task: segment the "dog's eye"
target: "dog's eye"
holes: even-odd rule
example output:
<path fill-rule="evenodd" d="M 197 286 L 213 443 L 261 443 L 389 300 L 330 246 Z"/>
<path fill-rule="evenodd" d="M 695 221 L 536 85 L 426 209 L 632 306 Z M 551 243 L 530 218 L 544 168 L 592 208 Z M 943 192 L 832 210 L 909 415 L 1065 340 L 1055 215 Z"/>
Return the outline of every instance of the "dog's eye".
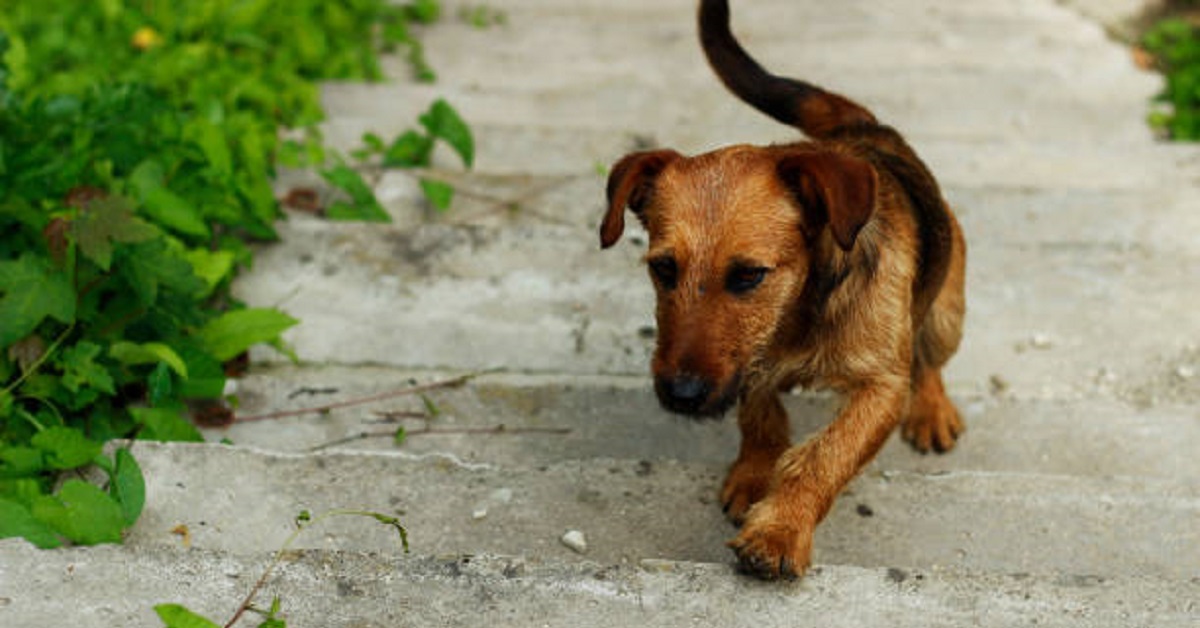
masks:
<path fill-rule="evenodd" d="M 674 259 L 670 257 L 659 257 L 649 260 L 649 268 L 651 273 L 654 278 L 663 288 L 668 290 L 673 289 L 676 285 L 678 277 L 678 271 L 676 263 Z"/>
<path fill-rule="evenodd" d="M 738 295 L 747 293 L 759 286 L 766 276 L 768 269 L 763 267 L 756 267 L 742 266 L 738 265 L 733 267 L 729 272 L 726 278 L 726 290 L 731 293 Z"/>

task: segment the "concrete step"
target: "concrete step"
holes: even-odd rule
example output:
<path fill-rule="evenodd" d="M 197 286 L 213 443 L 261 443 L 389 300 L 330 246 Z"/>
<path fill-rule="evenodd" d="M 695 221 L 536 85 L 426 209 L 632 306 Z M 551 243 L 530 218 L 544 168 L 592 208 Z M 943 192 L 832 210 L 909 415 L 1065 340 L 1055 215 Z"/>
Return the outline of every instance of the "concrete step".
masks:
<path fill-rule="evenodd" d="M 860 100 L 917 139 L 933 133 L 972 137 L 1070 138 L 1093 146 L 1117 139 L 1145 142 L 1149 135 L 1142 121 L 1148 98 L 1159 89 L 1159 77 L 1135 69 L 1127 52 L 1106 39 L 1100 27 L 1063 8 L 1040 2 L 1009 3 L 1000 11 L 930 2 L 887 4 L 842 3 L 837 7 L 809 7 L 788 3 L 734 8 L 735 29 L 769 68 L 812 80 Z M 487 31 L 452 23 L 430 31 L 426 49 L 444 78 L 439 86 L 332 86 L 326 99 L 337 125 L 355 125 L 357 117 L 400 125 L 435 95 L 448 95 L 475 123 L 597 128 L 659 134 L 659 141 L 691 150 L 716 142 L 777 140 L 759 130 L 775 128 L 763 120 L 752 120 L 748 110 L 723 92 L 704 61 L 696 41 L 693 2 L 674 0 L 649 7 L 631 1 L 565 8 L 542 3 L 506 6 L 507 23 Z M 402 59 L 387 68 L 392 76 L 408 76 Z M 750 128 L 750 132 L 727 133 L 730 123 Z M 694 135 L 710 129 L 707 141 Z M 487 45 L 487 55 L 476 54 L 480 45 Z"/>
<path fill-rule="evenodd" d="M 279 306 L 304 322 L 286 335 L 306 360 L 456 370 L 502 367 L 511 371 L 587 374 L 644 374 L 652 346 L 653 296 L 639 261 L 645 243 L 634 228 L 620 246 L 600 252 L 593 229 L 601 210 L 597 204 L 557 204 L 562 195 L 576 194 L 585 181 L 572 179 L 545 200 L 515 214 L 493 206 L 477 223 L 465 213 L 462 224 L 375 225 L 331 223 L 298 216 L 281 228 L 284 243 L 263 248 L 254 269 L 239 280 L 236 292 L 250 304 Z M 1197 213 L 1181 187 L 1156 195 L 1164 203 L 1147 207 L 1133 193 L 1080 193 L 1076 202 L 1064 200 L 1070 192 L 977 194 L 960 210 L 969 240 L 967 329 L 964 344 L 946 374 L 953 387 L 981 392 L 995 375 L 1007 381 L 1016 395 L 1085 398 L 1106 391 L 1110 375 L 1124 388 L 1183 388 L 1185 398 L 1200 399 L 1200 378 L 1177 380 L 1160 365 L 1194 361 L 1200 318 L 1177 315 L 1198 308 L 1198 293 L 1184 289 L 1200 272 L 1200 257 L 1189 242 Z"/>
<path fill-rule="evenodd" d="M 391 135 L 401 130 L 436 97 L 445 97 L 459 109 L 484 139 L 509 127 L 555 130 L 568 134 L 579 131 L 623 134 L 633 132 L 689 152 L 735 142 L 759 143 L 790 140 L 788 129 L 752 110 L 725 91 L 704 63 L 701 51 L 693 44 L 689 54 L 680 53 L 673 66 L 657 69 L 647 68 L 632 75 L 618 74 L 636 63 L 614 63 L 612 75 L 579 77 L 565 73 L 483 86 L 467 81 L 452 86 L 397 84 L 333 84 L 326 86 L 324 102 L 335 116 L 326 127 L 328 137 L 335 146 L 352 147 L 365 129 Z M 1082 156 L 1102 147 L 1137 147 L 1152 144 L 1152 134 L 1144 121 L 1150 98 L 1162 88 L 1158 76 L 1134 72 L 1127 82 L 1114 82 L 1108 72 L 1092 77 L 1076 72 L 1041 65 L 1026 68 L 999 61 L 996 68 L 903 67 L 859 66 L 844 69 L 817 63 L 811 71 L 807 62 L 779 63 L 781 72 L 795 74 L 856 99 L 918 143 L 933 139 L 1001 142 L 1014 140 L 1074 144 Z M 504 161 L 482 154 L 479 168 L 503 167 Z M 810 55 L 797 51 L 780 57 L 805 59 Z M 562 84 L 544 85 L 565 76 L 573 77 Z M 1090 49 L 1077 54 L 1095 56 Z"/>
<path fill-rule="evenodd" d="M 207 439 L 280 452 L 302 453 L 318 449 L 344 451 L 398 451 L 391 435 L 402 426 L 411 435 L 398 450 L 411 454 L 448 454 L 468 463 L 508 467 L 538 465 L 599 458 L 700 463 L 723 469 L 736 454 L 739 435 L 732 417 L 716 421 L 692 421 L 661 411 L 647 377 L 575 377 L 490 374 L 461 387 L 426 392 L 439 414 L 431 420 L 410 418 L 427 410 L 419 396 L 404 396 L 317 413 L 235 423 L 229 427 L 205 429 Z M 1102 477 L 1142 476 L 1166 479 L 1200 477 L 1200 421 L 1194 406 L 1164 399 L 1152 404 L 1147 399 L 1095 398 L 1074 401 L 1017 397 L 1004 390 L 985 395 L 963 394 L 956 399 L 969 429 L 952 454 L 919 456 L 897 435 L 877 457 L 875 468 L 931 474 L 955 471 L 978 471 Z M 446 374 L 405 371 L 378 367 L 294 366 L 257 367 L 237 384 L 238 416 L 246 418 L 361 399 L 405 388 L 409 380 L 425 383 L 450 380 Z M 837 401 L 830 395 L 798 394 L 785 397 L 796 440 L 819 429 L 834 416 Z M 417 434 L 428 427 L 441 432 Z"/>
<path fill-rule="evenodd" d="M 422 554 L 498 553 L 561 561 L 577 560 L 631 564 L 647 558 L 726 563 L 732 558 L 723 543 L 735 534 L 715 502 L 725 464 L 597 458 L 541 464 L 504 466 L 466 462 L 450 455 L 352 452 L 294 455 L 230 446 L 138 443 L 133 449 L 147 476 L 147 508 L 125 542 L 132 547 L 197 547 L 245 554 L 278 546 L 293 531 L 293 518 L 304 509 L 314 513 L 343 508 L 400 514 L 415 552 Z M 917 569 L 949 568 L 994 573 L 1062 573 L 1193 578 L 1200 560 L 1200 485 L 1181 478 L 1078 477 L 1037 474 L 962 472 L 927 474 L 872 468 L 851 484 L 815 536 L 814 563 Z M 300 539 L 298 547 L 396 552 L 396 535 L 383 527 L 364 530 L 360 522 L 330 521 L 321 535 Z M 559 542 L 566 530 L 583 531 L 589 545 L 583 558 Z M 186 539 L 179 534 L 181 524 L 189 531 Z"/>
<path fill-rule="evenodd" d="M 849 566 L 820 566 L 798 583 L 760 583 L 736 576 L 724 565 L 655 561 L 626 566 L 558 562 L 489 555 L 440 557 L 311 550 L 290 554 L 255 600 L 263 609 L 277 596 L 289 625 L 340 628 L 475 626 L 526 628 L 530 626 L 614 628 L 646 624 L 668 628 L 702 625 L 723 626 L 825 625 L 832 620 L 841 625 L 899 628 L 1009 627 L 1016 625 L 1081 628 L 1192 628 L 1199 612 L 1200 581 L 1139 576 L 1098 577 L 1069 575 L 979 574 L 939 570 L 868 569 Z M 104 546 L 45 553 L 11 540 L 0 542 L 0 589 L 5 595 L 0 617 L 10 626 L 75 625 L 110 626 L 157 626 L 153 606 L 176 602 L 224 624 L 273 557 L 268 551 L 244 555 L 216 551 Z M 41 601 L 49 591 L 72 602 L 51 617 Z M 29 566 L 18 572 L 5 567 L 15 563 Z M 254 625 L 252 614 L 237 626 Z"/>
<path fill-rule="evenodd" d="M 1140 124 L 1127 133 L 1115 126 L 1112 133 L 1099 138 L 1089 130 L 1114 120 L 1110 110 L 1094 115 L 1086 109 L 1065 107 L 1059 112 L 995 111 L 966 104 L 953 113 L 936 105 L 913 124 L 893 116 L 886 118 L 903 131 L 945 186 L 957 186 L 1154 191 L 1166 183 L 1175 165 L 1195 164 L 1199 150 L 1188 146 L 1160 148 L 1151 141 L 1150 131 Z M 528 116 L 542 118 L 538 124 L 517 119 L 473 123 L 479 144 L 475 170 L 490 175 L 527 176 L 576 176 L 596 173 L 631 151 L 664 145 L 691 155 L 725 145 L 744 143 L 760 144 L 783 143 L 803 139 L 795 130 L 772 122 L 721 94 L 721 99 L 688 103 L 688 113 L 664 112 L 664 117 L 681 118 L 670 125 L 617 120 L 599 125 L 577 122 L 574 112 L 565 121 L 531 106 Z M 332 144 L 346 150 L 361 144 L 360 138 L 367 130 L 389 136 L 414 125 L 415 113 L 389 115 L 390 128 L 380 128 L 378 117 L 346 115 L 327 125 L 325 133 Z M 460 99 L 469 106 L 506 111 L 521 111 L 521 104 L 499 99 L 491 103 Z M 435 162 L 450 175 L 462 170 L 457 158 L 445 150 Z M 1050 131 L 1013 132 L 1018 126 L 1054 129 Z M 430 101 L 421 99 L 413 109 L 424 110 Z M 605 119 L 596 112 L 587 121 Z M 1082 132 L 1072 130 L 1073 124 L 1083 126 Z M 1130 114 L 1140 120 L 1141 110 Z M 360 102 L 367 97 L 354 95 Z"/>

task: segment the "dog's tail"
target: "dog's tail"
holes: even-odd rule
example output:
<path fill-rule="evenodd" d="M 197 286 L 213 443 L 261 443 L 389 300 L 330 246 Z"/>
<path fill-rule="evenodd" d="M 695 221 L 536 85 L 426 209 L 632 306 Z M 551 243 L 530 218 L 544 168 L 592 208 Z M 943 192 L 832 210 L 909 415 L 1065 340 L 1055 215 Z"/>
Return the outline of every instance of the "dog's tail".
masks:
<path fill-rule="evenodd" d="M 748 104 L 779 121 L 798 128 L 807 135 L 815 139 L 825 138 L 842 128 L 877 124 L 875 117 L 865 108 L 842 96 L 828 92 L 809 83 L 770 74 L 745 51 L 733 35 L 730 28 L 730 14 L 727 0 L 700 0 L 699 21 L 701 43 L 711 66 L 728 89 Z"/>

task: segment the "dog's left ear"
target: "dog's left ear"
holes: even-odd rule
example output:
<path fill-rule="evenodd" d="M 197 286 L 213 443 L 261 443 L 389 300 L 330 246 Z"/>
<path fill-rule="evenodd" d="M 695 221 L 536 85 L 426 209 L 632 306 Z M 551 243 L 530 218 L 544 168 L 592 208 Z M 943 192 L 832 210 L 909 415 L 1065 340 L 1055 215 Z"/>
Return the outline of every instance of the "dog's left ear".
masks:
<path fill-rule="evenodd" d="M 643 212 L 651 196 L 655 179 L 667 165 L 682 157 L 679 153 L 672 150 L 657 150 L 628 154 L 612 167 L 607 184 L 608 208 L 600 228 L 601 248 L 608 248 L 618 241 L 624 230 L 624 212 L 627 207 L 644 220 Z"/>
<path fill-rule="evenodd" d="M 777 166 L 778 175 L 793 194 L 803 210 L 804 228 L 811 238 L 827 223 L 835 240 L 843 250 L 848 251 L 852 248 L 859 231 L 872 216 L 876 200 L 877 176 L 874 168 L 864 160 L 852 156 L 825 151 L 792 153 L 781 158 Z"/>

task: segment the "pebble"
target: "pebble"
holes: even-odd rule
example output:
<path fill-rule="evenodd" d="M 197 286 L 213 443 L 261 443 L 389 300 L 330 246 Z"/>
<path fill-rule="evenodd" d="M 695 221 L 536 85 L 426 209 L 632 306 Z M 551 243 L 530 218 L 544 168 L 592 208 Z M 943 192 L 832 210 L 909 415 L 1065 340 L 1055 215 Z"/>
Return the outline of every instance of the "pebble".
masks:
<path fill-rule="evenodd" d="M 562 544 L 579 554 L 584 554 L 587 550 L 587 543 L 586 538 L 583 532 L 576 530 L 569 530 L 562 536 L 560 540 Z"/>
<path fill-rule="evenodd" d="M 474 520 L 481 520 L 487 517 L 489 513 L 489 506 L 502 506 L 508 504 L 512 501 L 514 493 L 512 489 L 507 487 L 494 490 L 490 493 L 484 502 L 480 504 L 473 510 L 471 515 Z"/>
<path fill-rule="evenodd" d="M 1035 349 L 1047 349 L 1052 347 L 1053 343 L 1051 339 L 1048 335 L 1042 333 L 1038 333 L 1033 335 L 1030 341 L 1030 346 Z"/>
<path fill-rule="evenodd" d="M 1176 370 L 1176 374 L 1180 379 L 1187 380 L 1193 378 L 1196 374 L 1196 369 L 1189 365 L 1180 365 Z"/>

